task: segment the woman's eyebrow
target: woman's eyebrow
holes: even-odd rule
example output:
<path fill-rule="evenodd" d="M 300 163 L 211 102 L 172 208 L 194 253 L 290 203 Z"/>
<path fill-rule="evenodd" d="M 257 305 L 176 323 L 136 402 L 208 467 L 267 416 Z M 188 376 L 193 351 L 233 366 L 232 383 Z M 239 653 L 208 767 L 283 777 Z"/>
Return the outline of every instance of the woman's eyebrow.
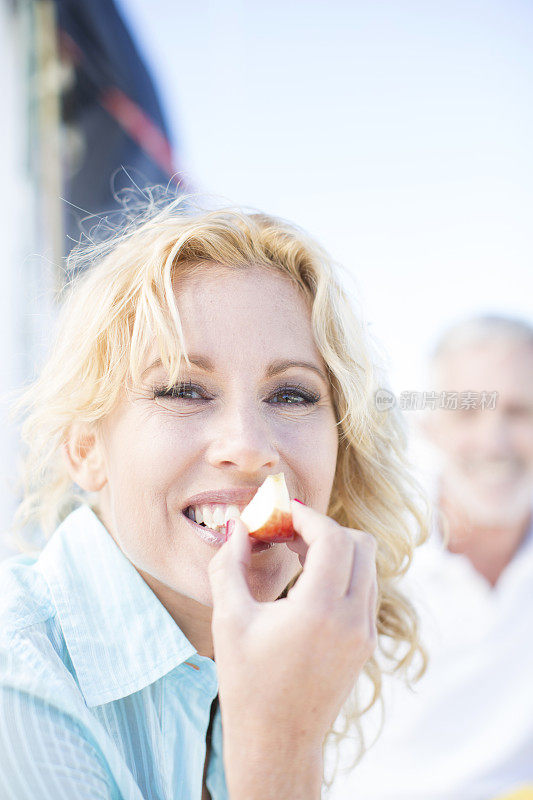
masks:
<path fill-rule="evenodd" d="M 302 360 L 281 359 L 272 362 L 266 369 L 266 377 L 272 377 L 292 367 L 299 367 L 309 369 L 318 374 L 327 385 L 329 383 L 323 370 L 314 363 Z M 196 354 L 189 355 L 190 363 L 207 372 L 216 372 L 215 367 L 210 359 Z M 158 358 L 142 373 L 142 377 L 151 370 L 162 365 L 162 359 Z"/>
<path fill-rule="evenodd" d="M 266 370 L 266 377 L 272 377 L 292 367 L 299 367 L 312 370 L 322 378 L 327 385 L 328 382 L 327 377 L 322 369 L 316 365 L 310 362 L 301 360 L 282 359 L 272 362 Z"/>

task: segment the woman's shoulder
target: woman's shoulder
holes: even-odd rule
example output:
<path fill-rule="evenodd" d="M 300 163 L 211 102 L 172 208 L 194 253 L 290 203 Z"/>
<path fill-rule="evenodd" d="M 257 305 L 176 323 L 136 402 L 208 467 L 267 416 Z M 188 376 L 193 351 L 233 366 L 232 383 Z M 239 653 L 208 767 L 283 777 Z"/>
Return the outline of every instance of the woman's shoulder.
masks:
<path fill-rule="evenodd" d="M 52 589 L 55 576 L 68 576 L 77 566 L 76 561 L 78 557 L 75 546 L 69 545 L 73 533 L 91 521 L 94 513 L 87 507 L 83 506 L 77 509 L 66 518 L 40 550 L 14 555 L 0 562 L 0 645 L 4 645 L 14 637 L 28 639 L 37 634 L 38 629 L 49 629 L 52 633 L 57 613 L 57 600 Z M 79 557 L 82 561 L 86 554 L 81 553 Z M 55 626 L 60 630 L 59 622 Z"/>
<path fill-rule="evenodd" d="M 37 623 L 44 622 L 54 616 L 55 612 L 48 586 L 42 574 L 36 566 L 37 562 L 37 556 L 22 555 L 15 555 L 0 563 L 0 585 L 2 589 L 0 596 L 0 642 L 6 637 L 10 637 Z"/>
<path fill-rule="evenodd" d="M 56 613 L 46 580 L 36 566 L 37 558 L 19 555 L 9 558 L 0 564 L 0 585 L 2 589 L 0 600 L 0 688 L 26 693 L 47 702 L 56 702 L 59 694 L 68 704 L 77 703 L 81 697 L 73 675 L 70 659 L 61 630 L 56 618 Z"/>
<path fill-rule="evenodd" d="M 127 775 L 119 757 L 111 750 L 106 736 L 88 710 L 75 675 L 48 584 L 39 567 L 37 558 L 15 555 L 0 564 L 0 744 L 0 785 L 7 791 L 18 792 L 17 797 L 42 797 L 45 785 L 57 787 L 62 796 L 76 797 L 81 781 L 91 797 L 119 797 L 114 776 L 131 790 L 131 776 Z"/>

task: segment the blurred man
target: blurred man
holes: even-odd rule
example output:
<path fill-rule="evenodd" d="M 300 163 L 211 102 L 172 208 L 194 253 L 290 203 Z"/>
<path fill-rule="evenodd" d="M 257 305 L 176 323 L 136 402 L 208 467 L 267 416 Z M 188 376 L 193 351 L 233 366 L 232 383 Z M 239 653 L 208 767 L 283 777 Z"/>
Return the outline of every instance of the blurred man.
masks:
<path fill-rule="evenodd" d="M 338 778 L 331 800 L 491 800 L 502 797 L 533 797 L 533 326 L 503 317 L 482 317 L 455 326 L 440 340 L 431 363 L 434 392 L 427 393 L 423 429 L 439 455 L 439 470 L 434 485 L 434 497 L 439 510 L 429 543 L 420 548 L 406 579 L 406 587 L 420 614 L 422 634 L 430 658 L 427 673 L 411 692 L 396 678 L 384 681 L 385 724 L 380 738 L 354 770 Z"/>
<path fill-rule="evenodd" d="M 453 328 L 437 348 L 432 364 L 437 392 L 452 394 L 448 390 L 458 386 L 464 395 L 457 398 L 458 409 L 441 409 L 426 414 L 425 431 L 443 456 L 438 502 L 449 524 L 449 551 L 465 555 L 479 574 L 493 587 L 518 550 L 531 525 L 533 489 L 533 327 L 503 318 L 483 318 Z M 453 405 L 455 399 L 448 397 L 448 403 Z"/>

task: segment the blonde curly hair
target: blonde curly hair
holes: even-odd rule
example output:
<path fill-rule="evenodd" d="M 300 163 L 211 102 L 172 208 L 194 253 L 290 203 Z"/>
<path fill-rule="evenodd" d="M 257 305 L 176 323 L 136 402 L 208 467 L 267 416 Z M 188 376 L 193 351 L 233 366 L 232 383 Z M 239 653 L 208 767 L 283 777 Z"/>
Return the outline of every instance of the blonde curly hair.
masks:
<path fill-rule="evenodd" d="M 418 679 L 425 669 L 426 657 L 419 640 L 418 620 L 414 609 L 397 584 L 410 565 L 415 547 L 428 538 L 428 502 L 412 473 L 406 456 L 407 440 L 403 418 L 395 406 L 379 411 L 374 393 L 386 385 L 377 350 L 341 284 L 342 267 L 334 263 L 322 247 L 297 226 L 266 214 L 235 208 L 200 209 L 190 198 L 159 199 L 152 194 L 142 208 L 130 206 L 118 225 L 107 224 L 103 240 L 74 249 L 66 266 L 73 277 L 64 287 L 54 344 L 39 377 L 23 392 L 16 409 L 25 416 L 21 431 L 26 450 L 23 465 L 24 494 L 15 517 L 15 531 L 31 523 L 39 525 L 46 538 L 78 503 L 91 501 L 70 479 L 62 452 L 71 426 L 80 422 L 98 425 L 112 410 L 127 379 L 138 380 L 146 351 L 155 338 L 170 387 L 177 379 L 182 356 L 189 365 L 173 288 L 178 277 L 191 271 L 258 266 L 287 275 L 297 286 L 309 303 L 316 345 L 325 362 L 333 393 L 339 440 L 338 458 L 328 512 L 340 525 L 368 531 L 377 541 L 378 613 L 379 648 L 363 669 L 373 688 L 372 698 L 363 709 L 356 686 L 343 709 L 341 727 L 332 727 L 323 745 L 336 744 L 355 727 L 359 744 L 353 766 L 366 750 L 360 716 L 381 698 L 381 667 L 377 655 L 387 656 L 391 671 L 408 676 L 408 668 L 418 663 Z"/>

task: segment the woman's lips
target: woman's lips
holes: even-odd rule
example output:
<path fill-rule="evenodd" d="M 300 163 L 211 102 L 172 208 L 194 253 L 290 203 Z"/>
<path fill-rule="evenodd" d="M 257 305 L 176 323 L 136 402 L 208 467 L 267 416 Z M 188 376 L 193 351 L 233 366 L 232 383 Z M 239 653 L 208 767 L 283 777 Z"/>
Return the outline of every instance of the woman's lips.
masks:
<path fill-rule="evenodd" d="M 226 536 L 225 531 L 221 533 L 208 527 L 200 525 L 195 522 L 182 511 L 182 515 L 188 524 L 191 525 L 197 535 L 206 543 L 219 548 L 226 540 Z M 271 548 L 274 543 L 270 542 L 263 542 L 252 539 L 252 554 L 264 551 Z"/>

